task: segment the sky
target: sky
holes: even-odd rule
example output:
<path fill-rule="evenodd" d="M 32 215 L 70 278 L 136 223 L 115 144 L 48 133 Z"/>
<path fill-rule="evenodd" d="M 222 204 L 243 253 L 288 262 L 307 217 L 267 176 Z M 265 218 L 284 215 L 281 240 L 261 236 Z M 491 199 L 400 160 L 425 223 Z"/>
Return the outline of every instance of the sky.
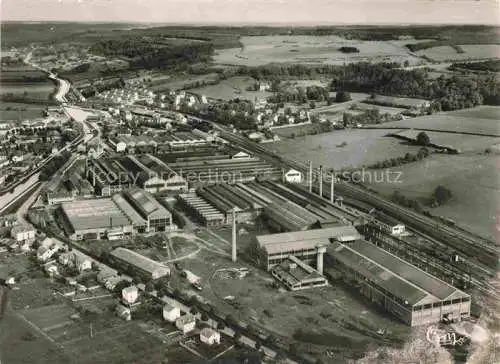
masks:
<path fill-rule="evenodd" d="M 232 24 L 305 24 L 309 25 L 330 24 L 485 24 L 498 24 L 500 20 L 499 0 L 1 0 L 1 21 L 32 21 L 135 22 L 143 23 Z"/>

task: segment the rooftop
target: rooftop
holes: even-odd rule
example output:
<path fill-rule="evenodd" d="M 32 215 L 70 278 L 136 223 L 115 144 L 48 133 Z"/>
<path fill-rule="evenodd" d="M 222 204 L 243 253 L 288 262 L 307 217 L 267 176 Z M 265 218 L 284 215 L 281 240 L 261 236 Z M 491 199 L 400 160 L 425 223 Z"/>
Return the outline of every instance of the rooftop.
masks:
<path fill-rule="evenodd" d="M 293 256 L 289 256 L 287 260 L 276 266 L 271 270 L 277 273 L 291 285 L 298 284 L 302 282 L 321 280 L 325 278 L 321 275 L 314 269 L 299 259 Z"/>
<path fill-rule="evenodd" d="M 468 297 L 468 295 L 445 282 L 435 277 L 390 253 L 364 240 L 358 240 L 348 244 L 335 242 L 327 248 L 327 253 L 347 266 L 356 271 L 395 296 L 407 301 L 409 305 L 414 305 L 424 300 L 427 303 L 449 299 L 452 295 L 454 298 L 461 297 Z"/>
<path fill-rule="evenodd" d="M 283 251 L 312 249 L 324 245 L 328 245 L 331 243 L 331 239 L 354 240 L 359 239 L 362 237 L 352 225 L 341 225 L 339 226 L 321 229 L 308 230 L 257 236 L 256 238 L 259 246 L 265 249 L 270 254 L 278 253 Z"/>
<path fill-rule="evenodd" d="M 119 247 L 112 251 L 111 254 L 114 257 L 126 262 L 147 272 L 152 274 L 158 270 L 166 270 L 170 271 L 168 267 L 147 257 L 128 249 Z"/>
<path fill-rule="evenodd" d="M 106 198 L 102 199 L 80 200 L 69 202 L 64 202 L 61 206 L 69 221 L 74 231 L 79 230 L 102 228 L 120 227 L 130 225 L 130 221 L 127 217 L 110 198 Z"/>

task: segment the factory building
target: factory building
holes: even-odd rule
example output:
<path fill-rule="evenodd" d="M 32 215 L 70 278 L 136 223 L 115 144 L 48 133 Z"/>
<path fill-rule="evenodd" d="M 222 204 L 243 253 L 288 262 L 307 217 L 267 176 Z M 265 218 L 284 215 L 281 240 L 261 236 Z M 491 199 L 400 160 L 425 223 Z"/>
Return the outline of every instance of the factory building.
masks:
<path fill-rule="evenodd" d="M 64 228 L 67 234 L 72 240 L 95 239 L 102 239 L 107 238 L 109 234 L 113 236 L 117 234 L 121 236 L 132 235 L 134 231 L 132 223 L 129 219 L 110 198 L 101 199 L 79 200 L 71 202 L 66 202 L 61 204 L 62 217 L 65 222 Z"/>
<path fill-rule="evenodd" d="M 355 228 L 351 225 L 340 225 L 336 227 L 303 231 L 298 231 L 276 234 L 256 236 L 254 241 L 254 245 L 257 255 L 258 263 L 268 271 L 275 266 L 282 263 L 287 260 L 290 255 L 316 264 L 317 269 L 321 274 L 323 271 L 323 258 L 324 248 L 330 245 L 334 241 L 349 242 L 361 239 L 361 236 Z"/>
<path fill-rule="evenodd" d="M 185 179 L 175 172 L 164 163 L 152 155 L 146 154 L 147 155 L 135 156 L 127 156 L 119 159 L 119 163 L 125 168 L 128 173 L 130 179 L 133 180 L 135 185 L 139 186 L 148 192 L 152 193 L 163 192 L 182 192 L 187 190 L 187 183 Z"/>
<path fill-rule="evenodd" d="M 133 208 L 134 212 L 137 212 L 145 222 L 145 225 L 137 226 L 135 227 L 139 228 L 139 232 L 149 232 L 163 230 L 172 226 L 172 217 L 170 212 L 163 206 L 150 194 L 136 187 L 128 190 L 124 191 L 123 195 Z M 131 213 L 126 215 L 131 216 Z"/>
<path fill-rule="evenodd" d="M 316 270 L 301 260 L 290 254 L 287 259 L 281 263 L 271 268 L 271 275 L 288 289 L 294 291 L 317 287 L 327 286 L 328 282 L 325 277 Z"/>
<path fill-rule="evenodd" d="M 110 159 L 95 159 L 91 158 L 87 160 L 86 167 L 86 176 L 93 187 L 96 194 L 100 196 L 109 196 L 132 186 L 134 180 L 130 177 L 129 172 L 118 160 Z"/>
<path fill-rule="evenodd" d="M 336 272 L 341 272 L 344 279 L 349 285 L 359 287 L 360 293 L 410 326 L 416 326 L 437 323 L 443 320 L 457 321 L 470 316 L 471 297 L 467 294 L 390 253 L 369 242 L 361 240 L 346 244 L 336 241 L 327 246 L 325 256 L 325 264 L 327 276 L 332 268 Z"/>
<path fill-rule="evenodd" d="M 229 183 L 229 184 L 250 182 L 257 179 L 261 180 L 272 179 L 277 180 L 281 178 L 281 169 L 257 158 L 231 159 L 229 156 L 225 155 L 215 159 L 198 158 L 187 161 L 179 161 L 174 163 L 170 163 L 169 167 L 188 179 L 190 187 L 196 188 L 214 184 Z M 161 156 L 162 159 L 169 160 L 168 156 Z"/>
<path fill-rule="evenodd" d="M 66 233 L 72 240 L 95 239 L 104 239 L 115 240 L 138 233 L 170 229 L 172 225 L 172 217 L 170 212 L 164 207 L 150 194 L 137 188 L 132 188 L 108 198 L 81 200 L 63 203 L 60 210 Z"/>
<path fill-rule="evenodd" d="M 180 194 L 176 197 L 182 207 L 186 210 L 188 214 L 192 216 L 200 223 L 205 226 L 210 227 L 219 227 L 225 225 L 225 217 L 222 213 L 200 197 L 193 193 L 186 194 Z"/>
<path fill-rule="evenodd" d="M 110 260 L 117 265 L 128 271 L 141 275 L 144 279 L 149 280 L 153 279 L 153 280 L 170 275 L 170 268 L 147 257 L 128 249 L 119 247 L 114 250 L 110 253 Z"/>

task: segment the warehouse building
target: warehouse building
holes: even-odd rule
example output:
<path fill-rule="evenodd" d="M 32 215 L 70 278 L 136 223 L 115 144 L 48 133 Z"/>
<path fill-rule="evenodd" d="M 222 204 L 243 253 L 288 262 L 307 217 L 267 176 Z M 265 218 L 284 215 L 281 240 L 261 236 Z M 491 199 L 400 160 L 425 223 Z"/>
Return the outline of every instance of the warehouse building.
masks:
<path fill-rule="evenodd" d="M 65 223 L 64 227 L 67 235 L 73 240 L 94 239 L 103 239 L 108 237 L 109 233 L 111 237 L 116 235 L 123 236 L 132 235 L 135 230 L 131 221 L 110 198 L 101 199 L 79 200 L 71 202 L 66 202 L 61 204 L 62 217 Z"/>
<path fill-rule="evenodd" d="M 325 277 L 316 270 L 301 260 L 292 255 L 291 255 L 283 262 L 275 266 L 271 269 L 271 275 L 281 283 L 289 290 L 294 291 L 317 287 L 327 286 L 328 282 Z"/>
<path fill-rule="evenodd" d="M 269 270 L 276 265 L 280 264 L 287 260 L 289 256 L 294 256 L 311 263 L 315 263 L 318 271 L 323 274 L 323 255 L 325 248 L 330 245 L 332 241 L 351 242 L 361 239 L 361 236 L 355 228 L 351 225 L 340 225 L 335 227 L 320 229 L 256 236 L 254 244 L 257 255 L 258 263 L 267 270 Z"/>
<path fill-rule="evenodd" d="M 325 263 L 328 273 L 330 268 L 341 272 L 345 281 L 358 287 L 361 293 L 373 302 L 381 306 L 407 324 L 411 326 L 416 326 L 437 323 L 443 320 L 457 321 L 470 316 L 471 297 L 467 294 L 390 253 L 369 242 L 362 240 L 358 240 L 347 244 L 340 242 L 334 242 L 326 248 Z"/>
<path fill-rule="evenodd" d="M 166 230 L 172 228 L 172 217 L 170 212 L 164 207 L 149 193 L 134 187 L 121 193 L 115 194 L 110 198 L 78 200 L 61 204 L 61 212 L 66 233 L 72 240 L 95 239 L 102 239 L 106 238 L 110 240 L 118 239 L 138 233 Z"/>
<path fill-rule="evenodd" d="M 115 264 L 122 267 L 126 270 L 139 275 L 147 280 L 156 279 L 170 275 L 170 268 L 147 257 L 128 249 L 119 247 L 114 250 L 110 253 L 110 260 Z"/>

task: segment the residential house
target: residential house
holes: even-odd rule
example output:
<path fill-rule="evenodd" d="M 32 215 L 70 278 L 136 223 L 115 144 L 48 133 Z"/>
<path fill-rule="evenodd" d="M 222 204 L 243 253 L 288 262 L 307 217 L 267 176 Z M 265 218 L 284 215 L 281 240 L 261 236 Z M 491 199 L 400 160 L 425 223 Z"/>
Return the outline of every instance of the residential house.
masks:
<path fill-rule="evenodd" d="M 290 183 L 302 183 L 303 179 L 303 174 L 297 170 L 291 169 L 284 174 L 284 178 L 285 182 Z"/>
<path fill-rule="evenodd" d="M 122 299 L 125 303 L 130 305 L 136 302 L 138 298 L 138 288 L 135 286 L 131 286 L 124 288 L 122 291 Z"/>
<path fill-rule="evenodd" d="M 163 318 L 167 321 L 171 322 L 175 322 L 181 315 L 180 310 L 180 308 L 172 306 L 173 305 L 167 304 L 163 307 Z"/>
<path fill-rule="evenodd" d="M 23 225 L 19 225 L 12 227 L 11 232 L 11 237 L 17 241 L 15 242 L 31 241 L 35 239 L 35 230 L 32 226 L 21 224 Z"/>
<path fill-rule="evenodd" d="M 177 328 L 184 334 L 188 333 L 194 330 L 196 325 L 196 319 L 193 315 L 189 314 L 186 314 L 186 315 L 179 317 L 175 322 Z"/>
<path fill-rule="evenodd" d="M 39 261 L 46 262 L 56 253 L 63 248 L 63 247 L 51 238 L 45 238 L 47 239 L 43 240 L 39 247 L 37 251 L 37 258 Z"/>
<path fill-rule="evenodd" d="M 205 328 L 200 331 L 200 341 L 208 345 L 220 344 L 220 333 L 213 329 L 209 328 Z"/>
<path fill-rule="evenodd" d="M 131 316 L 131 310 L 123 305 L 122 304 L 118 304 L 116 307 L 116 310 L 117 316 L 125 320 L 126 321 L 130 321 L 132 317 Z"/>

